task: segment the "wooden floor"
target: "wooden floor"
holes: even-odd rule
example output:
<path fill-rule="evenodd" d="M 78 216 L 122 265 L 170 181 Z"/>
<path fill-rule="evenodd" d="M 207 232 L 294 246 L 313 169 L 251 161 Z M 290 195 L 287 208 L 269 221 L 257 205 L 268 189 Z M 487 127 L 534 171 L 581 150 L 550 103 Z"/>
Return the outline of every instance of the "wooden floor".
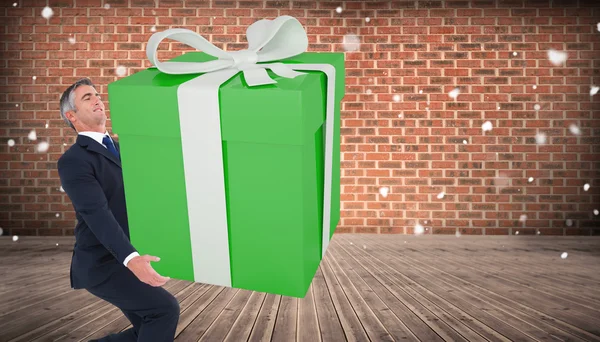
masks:
<path fill-rule="evenodd" d="M 301 299 L 194 283 L 172 279 L 165 286 L 180 302 L 181 312 L 176 341 L 382 341 L 600 341 L 600 237 L 488 236 L 428 236 L 336 234 L 305 298 Z M 73 238 L 21 237 L 16 243 L 9 237 L 1 237 L 0 245 L 0 341 L 86 341 L 129 328 L 130 324 L 118 309 L 83 290 L 72 290 L 69 285 L 69 267 Z M 563 252 L 568 252 L 567 258 L 560 258 Z"/>

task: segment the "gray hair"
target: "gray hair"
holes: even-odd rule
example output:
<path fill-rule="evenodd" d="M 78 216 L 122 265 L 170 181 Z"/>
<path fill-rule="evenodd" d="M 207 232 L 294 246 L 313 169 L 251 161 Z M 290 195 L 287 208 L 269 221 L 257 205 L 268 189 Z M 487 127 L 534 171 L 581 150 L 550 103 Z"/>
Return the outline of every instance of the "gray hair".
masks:
<path fill-rule="evenodd" d="M 72 111 L 76 112 L 77 110 L 75 106 L 74 99 L 75 90 L 80 86 L 85 85 L 91 86 L 95 88 L 94 84 L 92 82 L 89 78 L 83 78 L 78 80 L 64 91 L 60 99 L 60 113 L 62 118 L 68 125 L 70 127 L 76 131 L 76 130 L 71 121 L 65 116 L 68 111 Z"/>

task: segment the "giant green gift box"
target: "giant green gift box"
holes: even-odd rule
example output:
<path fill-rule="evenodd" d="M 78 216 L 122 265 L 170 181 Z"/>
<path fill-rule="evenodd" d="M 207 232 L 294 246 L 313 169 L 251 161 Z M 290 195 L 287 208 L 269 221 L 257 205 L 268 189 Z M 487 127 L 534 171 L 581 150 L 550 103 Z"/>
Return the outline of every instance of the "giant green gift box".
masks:
<path fill-rule="evenodd" d="M 227 217 L 227 231 L 229 251 L 231 287 L 296 297 L 305 296 L 324 253 L 322 248 L 325 157 L 324 148 L 327 80 L 324 72 L 295 69 L 306 74 L 290 78 L 280 77 L 268 70 L 269 76 L 277 83 L 249 87 L 240 71 L 218 88 Z M 194 275 L 190 229 L 224 229 L 217 227 L 190 227 L 188 216 L 190 210 L 202 210 L 187 204 L 177 87 L 201 74 L 174 75 L 163 73 L 153 67 L 108 84 L 108 91 L 113 132 L 119 135 L 126 201 L 131 242 L 140 253 L 158 256 L 162 259 L 152 265 L 159 274 L 177 279 L 198 281 Z M 340 217 L 340 102 L 344 95 L 344 53 L 305 53 L 279 61 L 285 64 L 314 63 L 332 65 L 335 69 L 335 99 L 333 140 L 330 233 L 331 240 Z M 202 52 L 189 52 L 171 60 L 181 62 L 205 62 L 216 58 Z M 202 106 L 198 105 L 197 115 L 202 115 Z"/>

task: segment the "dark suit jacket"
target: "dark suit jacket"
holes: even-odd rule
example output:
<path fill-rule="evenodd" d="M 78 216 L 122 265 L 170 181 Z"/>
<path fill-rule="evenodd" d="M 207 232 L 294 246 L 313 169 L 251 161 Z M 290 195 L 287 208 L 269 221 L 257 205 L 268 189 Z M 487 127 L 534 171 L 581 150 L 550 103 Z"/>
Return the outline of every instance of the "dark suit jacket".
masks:
<path fill-rule="evenodd" d="M 76 241 L 74 247 L 70 271 L 71 287 L 76 289 L 93 287 L 106 280 L 109 276 L 120 268 L 126 267 L 122 264 L 126 257 L 136 251 L 130 242 L 121 164 L 118 158 L 112 155 L 106 148 L 90 137 L 78 135 L 76 142 L 58 160 L 58 170 L 62 186 L 73 204 L 78 222 L 75 228 Z M 114 145 L 119 150 L 118 143 Z"/>

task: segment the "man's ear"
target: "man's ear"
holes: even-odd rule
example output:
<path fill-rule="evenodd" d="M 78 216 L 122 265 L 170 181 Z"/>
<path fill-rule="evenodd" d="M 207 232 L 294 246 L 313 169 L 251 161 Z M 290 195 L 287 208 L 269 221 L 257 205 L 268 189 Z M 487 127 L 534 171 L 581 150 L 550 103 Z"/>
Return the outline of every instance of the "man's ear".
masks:
<path fill-rule="evenodd" d="M 70 110 L 66 112 L 65 115 L 67 118 L 72 123 L 77 120 L 76 115 L 75 117 L 75 112 L 72 110 Z"/>

